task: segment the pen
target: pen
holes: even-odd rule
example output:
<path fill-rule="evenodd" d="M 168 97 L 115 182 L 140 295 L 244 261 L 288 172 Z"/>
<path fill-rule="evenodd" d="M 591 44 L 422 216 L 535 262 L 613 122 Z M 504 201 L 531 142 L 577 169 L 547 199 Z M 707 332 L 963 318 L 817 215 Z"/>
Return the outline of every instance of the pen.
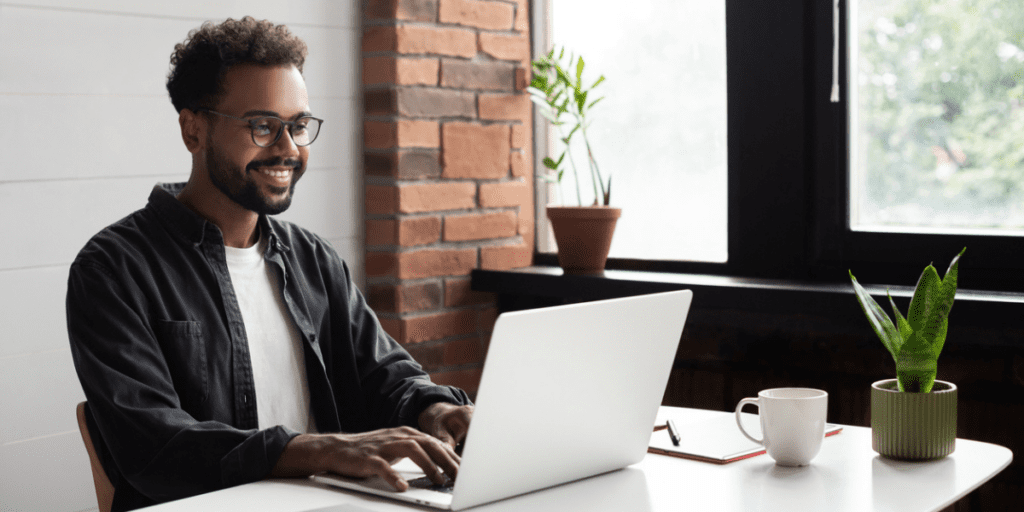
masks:
<path fill-rule="evenodd" d="M 681 439 L 677 428 L 672 420 L 668 418 L 667 425 L 669 435 L 674 446 L 679 446 Z"/>

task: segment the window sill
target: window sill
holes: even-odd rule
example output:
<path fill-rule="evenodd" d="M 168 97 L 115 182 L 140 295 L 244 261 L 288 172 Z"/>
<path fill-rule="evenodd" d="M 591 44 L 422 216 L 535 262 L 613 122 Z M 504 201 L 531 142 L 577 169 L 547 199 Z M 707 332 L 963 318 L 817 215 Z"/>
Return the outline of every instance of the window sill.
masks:
<path fill-rule="evenodd" d="M 499 310 L 526 309 L 534 298 L 537 305 L 588 301 L 691 288 L 694 293 L 693 309 L 698 310 L 735 310 L 774 315 L 809 315 L 831 319 L 838 327 L 847 325 L 859 329 L 866 327 L 866 321 L 849 283 L 820 283 L 707 275 L 623 270 L 607 270 L 598 274 L 565 274 L 560 267 L 534 266 L 501 271 L 477 269 L 472 272 L 472 289 L 499 294 Z M 993 329 L 1021 330 L 1019 319 L 1024 310 L 1024 294 L 960 289 L 950 319 L 957 325 Z M 902 312 L 906 313 L 913 290 L 913 286 L 890 286 L 889 290 Z M 865 286 L 886 309 L 885 300 L 886 286 Z"/>

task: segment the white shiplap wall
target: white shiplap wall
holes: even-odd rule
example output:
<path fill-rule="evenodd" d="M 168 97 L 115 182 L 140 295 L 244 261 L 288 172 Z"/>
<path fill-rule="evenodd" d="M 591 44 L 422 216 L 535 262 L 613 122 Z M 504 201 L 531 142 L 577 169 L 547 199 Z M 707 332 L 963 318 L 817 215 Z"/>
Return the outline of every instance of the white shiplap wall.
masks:
<path fill-rule="evenodd" d="M 362 281 L 362 184 L 359 167 L 358 2 L 319 0 L 266 1 L 198 0 L 159 2 L 128 0 L 40 0 L 0 3 L 0 407 L 0 509 L 4 511 L 82 511 L 97 507 L 89 467 L 74 416 L 74 405 L 83 399 L 68 347 L 64 309 L 68 266 L 83 244 L 97 231 L 144 205 L 152 185 L 159 181 L 185 181 L 192 162 L 180 139 L 176 115 L 164 88 L 172 47 L 203 21 L 250 15 L 286 24 L 308 43 L 310 52 L 304 71 L 313 111 L 326 121 L 291 209 L 282 216 L 329 238 Z"/>

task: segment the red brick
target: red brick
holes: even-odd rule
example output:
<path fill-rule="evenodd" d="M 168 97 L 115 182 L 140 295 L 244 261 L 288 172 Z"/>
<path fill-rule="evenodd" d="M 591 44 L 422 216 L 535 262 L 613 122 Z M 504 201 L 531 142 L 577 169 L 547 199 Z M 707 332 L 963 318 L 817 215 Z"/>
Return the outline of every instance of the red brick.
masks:
<path fill-rule="evenodd" d="M 440 237 L 441 229 L 441 221 L 439 217 L 416 217 L 400 219 L 397 226 L 397 236 L 399 245 L 406 247 L 427 244 L 437 242 Z"/>
<path fill-rule="evenodd" d="M 395 37 L 394 48 L 385 51 L 395 51 L 402 54 L 426 54 L 452 56 L 470 58 L 476 55 L 477 51 L 476 33 L 474 30 L 457 28 L 407 25 L 394 27 Z"/>
<path fill-rule="evenodd" d="M 393 186 L 383 186 L 367 185 L 365 191 L 365 211 L 369 214 L 381 214 L 394 213 L 399 206 L 398 189 Z"/>
<path fill-rule="evenodd" d="M 515 11 L 515 19 L 513 28 L 517 31 L 527 33 L 529 32 L 529 21 L 530 11 L 529 0 L 515 0 L 517 5 Z"/>
<path fill-rule="evenodd" d="M 496 302 L 496 295 L 492 293 L 475 291 L 471 289 L 471 280 L 467 278 L 451 278 L 445 280 L 444 287 L 445 296 L 444 303 L 445 307 L 476 305 L 483 304 L 492 304 Z"/>
<path fill-rule="evenodd" d="M 532 78 L 530 70 L 524 67 L 517 67 L 515 70 L 514 84 L 517 91 L 524 91 L 529 85 Z"/>
<path fill-rule="evenodd" d="M 367 246 L 382 245 L 392 245 L 397 243 L 397 227 L 395 219 L 372 219 L 366 221 L 365 242 Z"/>
<path fill-rule="evenodd" d="M 367 277 L 382 277 L 393 276 L 397 273 L 398 267 L 398 258 L 396 254 L 391 252 L 367 252 L 365 257 L 364 266 Z"/>
<path fill-rule="evenodd" d="M 437 85 L 439 73 L 439 60 L 435 58 L 410 58 L 387 56 L 372 56 L 362 58 L 362 79 L 364 85 L 379 85 L 383 84 L 396 85 Z"/>
<path fill-rule="evenodd" d="M 514 149 L 520 149 L 528 145 L 530 140 L 530 133 L 526 124 L 517 124 L 511 126 L 511 147 Z"/>
<path fill-rule="evenodd" d="M 414 359 L 428 371 L 434 371 L 445 367 L 458 366 L 475 363 L 482 363 L 484 354 L 479 337 L 475 335 L 465 338 L 436 343 L 423 343 L 406 345 L 406 349 Z"/>
<path fill-rule="evenodd" d="M 531 203 L 532 195 L 532 188 L 529 183 L 522 181 L 514 181 L 510 182 L 490 183 L 482 183 L 480 186 L 479 198 L 480 206 L 485 208 L 517 206 L 525 205 Z"/>
<path fill-rule="evenodd" d="M 456 59 L 441 59 L 440 85 L 446 87 L 467 89 L 502 90 L 510 91 L 514 89 L 514 64 L 494 61 L 472 61 Z"/>
<path fill-rule="evenodd" d="M 473 0 L 440 0 L 439 7 L 439 20 L 443 23 L 451 23 L 492 30 L 510 30 L 514 23 L 514 9 L 512 5 L 500 2 Z"/>
<path fill-rule="evenodd" d="M 397 123 L 397 146 L 404 148 L 418 147 L 423 148 L 436 148 L 440 146 L 439 122 L 420 120 L 399 120 Z"/>
<path fill-rule="evenodd" d="M 370 115 L 388 115 L 395 114 L 398 109 L 398 92 L 388 89 L 386 90 L 374 90 L 364 91 L 363 96 L 364 113 Z"/>
<path fill-rule="evenodd" d="M 397 277 L 401 279 L 414 279 L 444 276 L 456 276 L 467 275 L 476 267 L 477 257 L 477 249 L 428 249 L 397 253 Z M 369 260 L 369 253 L 366 259 Z"/>
<path fill-rule="evenodd" d="M 527 94 L 479 94 L 479 118 L 486 120 L 518 120 L 525 124 L 530 121 L 532 114 L 532 103 Z"/>
<path fill-rule="evenodd" d="M 525 267 L 531 265 L 533 256 L 532 251 L 525 243 L 519 245 L 484 247 L 481 248 L 481 268 L 489 270 L 505 270 L 513 268 Z"/>
<path fill-rule="evenodd" d="M 506 125 L 494 125 L 484 126 L 476 124 L 459 122 L 449 122 L 442 125 L 442 176 L 446 178 L 462 178 L 495 179 L 507 176 L 509 168 L 510 128 Z"/>
<path fill-rule="evenodd" d="M 518 230 L 518 222 L 515 212 L 505 211 L 492 213 L 446 216 L 444 226 L 444 241 L 461 241 L 514 237 Z"/>
<path fill-rule="evenodd" d="M 476 184 L 468 182 L 453 182 L 449 183 L 432 183 L 401 186 L 398 191 L 397 209 L 403 213 L 409 213 L 464 209 L 469 209 L 475 207 Z"/>
<path fill-rule="evenodd" d="M 498 312 L 496 308 L 487 308 L 480 311 L 479 316 L 479 328 L 480 332 L 487 333 L 492 333 L 498 316 Z"/>
<path fill-rule="evenodd" d="M 364 153 L 364 172 L 369 176 L 383 176 L 404 179 L 437 178 L 441 174 L 439 150 L 401 150 L 382 153 L 370 152 Z"/>
<path fill-rule="evenodd" d="M 518 61 L 524 65 L 529 65 L 530 55 L 530 42 L 528 36 L 524 34 L 513 34 L 491 33 L 483 32 L 479 34 L 479 50 L 499 60 L 507 60 Z"/>
<path fill-rule="evenodd" d="M 441 284 L 436 281 L 408 284 L 381 284 L 369 286 L 367 298 L 368 303 L 374 311 L 383 312 L 402 313 L 438 309 L 441 305 Z"/>
<path fill-rule="evenodd" d="M 363 10 L 365 18 L 370 19 L 421 21 L 436 21 L 438 14 L 438 0 L 368 0 Z"/>
<path fill-rule="evenodd" d="M 417 343 L 473 333 L 477 332 L 477 312 L 473 310 L 458 310 L 429 315 L 402 318 L 404 326 L 402 339 L 397 340 L 401 343 Z"/>
<path fill-rule="evenodd" d="M 364 122 L 363 130 L 364 134 L 364 143 L 368 148 L 383 149 L 395 146 L 396 132 L 396 127 L 395 123 L 372 121 L 368 120 Z"/>
<path fill-rule="evenodd" d="M 430 374 L 431 380 L 437 384 L 454 386 L 467 392 L 470 396 L 474 396 L 478 389 L 482 372 L 482 368 L 471 368 L 469 369 L 464 369 L 433 373 Z"/>
<path fill-rule="evenodd" d="M 414 87 L 416 88 L 403 88 L 393 91 L 393 104 L 385 103 L 390 98 L 382 97 L 375 97 L 369 98 L 369 92 L 363 96 L 368 101 L 373 101 L 374 112 L 370 110 L 371 105 L 366 105 L 367 113 L 373 115 L 383 111 L 382 115 L 393 113 L 406 117 L 430 118 L 437 117 L 476 117 L 476 97 L 472 92 L 432 88 Z M 390 105 L 392 111 L 385 112 Z"/>
<path fill-rule="evenodd" d="M 511 172 L 513 177 L 527 177 L 531 175 L 532 169 L 532 164 L 527 157 L 527 152 L 524 150 L 520 150 L 516 151 L 512 151 L 510 157 Z"/>
<path fill-rule="evenodd" d="M 368 26 L 363 29 L 361 48 L 363 52 L 392 52 L 397 50 L 397 36 L 396 27 L 392 26 Z"/>

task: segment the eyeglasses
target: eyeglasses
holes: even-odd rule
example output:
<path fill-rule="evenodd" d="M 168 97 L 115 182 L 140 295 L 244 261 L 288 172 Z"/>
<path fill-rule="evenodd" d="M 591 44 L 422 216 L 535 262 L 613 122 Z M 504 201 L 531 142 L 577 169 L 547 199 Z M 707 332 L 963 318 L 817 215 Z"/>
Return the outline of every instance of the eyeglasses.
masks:
<path fill-rule="evenodd" d="M 286 121 L 274 116 L 265 116 L 253 118 L 241 118 L 217 112 L 209 109 L 202 108 L 197 110 L 212 113 L 220 116 L 245 122 L 249 124 L 253 142 L 259 147 L 271 147 L 279 140 L 286 125 L 293 142 L 298 146 L 309 146 L 317 137 L 323 120 L 310 116 L 303 116 L 294 121 Z"/>

